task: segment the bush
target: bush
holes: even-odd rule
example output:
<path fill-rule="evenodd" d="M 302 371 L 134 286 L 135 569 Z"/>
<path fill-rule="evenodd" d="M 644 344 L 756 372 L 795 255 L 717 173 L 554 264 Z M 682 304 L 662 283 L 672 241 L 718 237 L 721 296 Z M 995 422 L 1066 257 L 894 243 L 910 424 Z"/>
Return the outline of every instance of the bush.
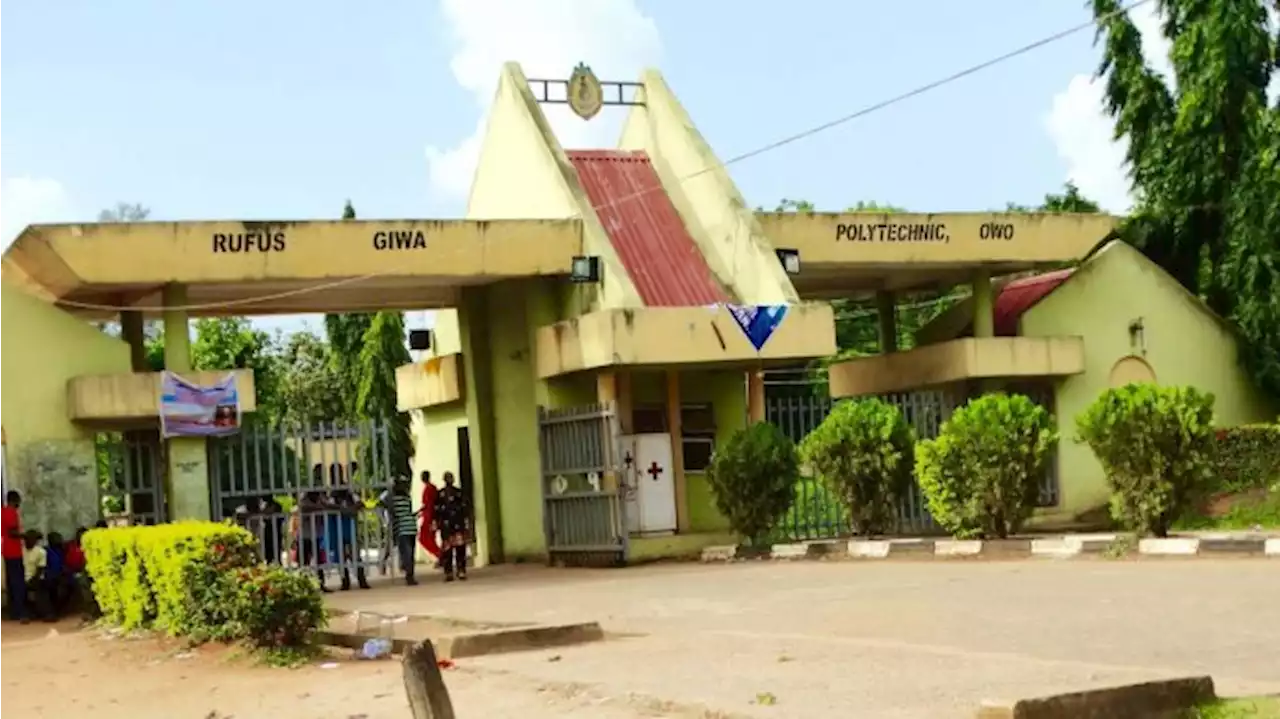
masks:
<path fill-rule="evenodd" d="M 943 425 L 937 438 L 916 443 L 915 456 L 916 475 L 933 519 L 957 537 L 1006 537 L 1018 531 L 1033 511 L 1046 470 L 1046 460 L 1057 438 L 1053 417 L 1044 409 L 1025 396 L 997 393 L 982 396 L 957 409 Z"/>
<path fill-rule="evenodd" d="M 720 513 L 727 518 L 732 529 L 747 541 L 757 541 L 784 515 L 794 499 L 798 477 L 798 458 L 794 443 L 773 424 L 757 423 L 736 432 L 715 453 L 706 475 Z"/>
<path fill-rule="evenodd" d="M 158 526 L 93 529 L 84 536 L 86 563 L 95 598 L 106 622 L 128 629 L 154 629 L 200 642 L 211 640 L 248 640 L 258 646 L 288 647 L 303 644 L 312 631 L 322 626 L 325 619 L 318 586 L 313 578 L 258 563 L 255 538 L 241 527 L 209 522 L 182 522 Z"/>
<path fill-rule="evenodd" d="M 1160 387 L 1150 384 L 1132 384 L 1105 391 L 1075 420 L 1080 439 L 1088 444 L 1103 466 L 1112 493 L 1111 511 L 1114 518 L 1130 529 L 1160 537 L 1166 536 L 1173 521 L 1191 507 L 1208 485 L 1214 451 L 1213 410 L 1214 396 L 1189 387 Z"/>
<path fill-rule="evenodd" d="M 1235 493 L 1258 489 L 1267 489 L 1280 482 L 1280 425 L 1269 425 L 1263 424 L 1220 429 L 1215 434 L 1215 462 L 1213 472 L 1215 492 Z"/>
<path fill-rule="evenodd" d="M 866 399 L 839 402 L 820 425 L 800 443 L 801 460 L 816 472 L 828 486 L 833 487 L 848 511 L 855 532 L 872 535 L 884 533 L 892 527 L 899 499 L 908 491 L 912 479 L 913 433 L 901 413 L 895 406 L 877 399 Z"/>

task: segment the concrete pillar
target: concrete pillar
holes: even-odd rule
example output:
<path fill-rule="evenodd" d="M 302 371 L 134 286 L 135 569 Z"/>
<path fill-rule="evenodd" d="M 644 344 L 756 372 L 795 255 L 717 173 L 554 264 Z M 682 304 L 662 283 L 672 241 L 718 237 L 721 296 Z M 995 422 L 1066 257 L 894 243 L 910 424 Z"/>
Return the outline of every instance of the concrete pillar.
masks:
<path fill-rule="evenodd" d="M 197 437 L 175 437 L 167 440 L 167 457 L 168 473 L 166 491 L 169 518 L 173 520 L 211 520 L 209 476 L 207 462 L 206 439 Z M 168 308 L 187 305 L 186 286 L 171 283 L 163 289 L 164 314 L 163 319 L 165 346 L 164 353 L 165 369 L 179 373 L 191 372 L 190 341 L 187 310 Z"/>
<path fill-rule="evenodd" d="M 613 404 L 615 411 L 618 411 L 618 376 L 612 371 L 601 371 L 596 374 L 597 396 L 597 402 L 601 404 Z M 602 479 L 602 488 L 606 491 L 618 491 L 618 478 L 616 472 L 606 471 Z M 620 416 L 615 418 L 620 419 Z"/>
<path fill-rule="evenodd" d="M 473 479 L 476 546 L 475 567 L 503 561 L 503 542 L 497 478 L 497 463 L 495 447 L 495 414 L 488 306 L 488 286 L 463 288 L 457 310 L 457 318 L 461 349 L 464 362 L 465 401 Z"/>
<path fill-rule="evenodd" d="M 984 270 L 977 273 L 974 277 L 972 283 L 973 319 L 973 337 L 978 338 L 988 338 L 994 336 L 994 298 L 990 273 Z"/>
<path fill-rule="evenodd" d="M 747 399 L 748 423 L 751 424 L 766 421 L 765 401 L 764 375 L 762 368 L 757 367 L 747 372 Z"/>
<path fill-rule="evenodd" d="M 673 459 L 672 464 L 678 532 L 686 532 L 690 529 L 686 478 L 683 463 L 682 420 L 682 406 L 679 371 L 669 369 L 666 373 L 668 425 L 671 439 Z"/>
<path fill-rule="evenodd" d="M 615 371 L 617 390 L 618 414 L 618 425 L 620 434 L 629 435 L 633 433 L 633 412 L 632 377 L 629 371 L 623 370 Z"/>
<path fill-rule="evenodd" d="M 897 351 L 898 346 L 897 339 L 896 304 L 894 294 L 890 291 L 877 291 L 876 300 L 879 325 L 879 344 L 881 353 L 887 354 Z"/>
<path fill-rule="evenodd" d="M 145 331 L 143 317 L 141 311 L 121 311 L 120 315 L 121 335 L 123 340 L 127 342 L 130 348 L 131 367 L 133 372 L 149 372 L 145 342 Z"/>
<path fill-rule="evenodd" d="M 994 296 L 990 273 L 986 271 L 981 271 L 975 275 L 972 284 L 973 308 L 973 337 L 978 338 L 990 338 L 995 336 L 994 323 Z M 977 386 L 980 392 L 985 393 L 995 392 L 1000 388 L 1001 384 L 998 380 L 989 378 L 978 381 Z"/>

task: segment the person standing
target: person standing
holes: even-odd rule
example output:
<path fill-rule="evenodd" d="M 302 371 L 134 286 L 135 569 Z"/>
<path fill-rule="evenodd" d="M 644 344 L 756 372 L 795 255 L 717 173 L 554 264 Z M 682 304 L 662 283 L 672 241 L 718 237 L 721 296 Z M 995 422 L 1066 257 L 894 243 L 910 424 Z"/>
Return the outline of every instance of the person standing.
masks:
<path fill-rule="evenodd" d="M 423 470 L 420 475 L 423 488 L 419 512 L 420 516 L 419 543 L 424 549 L 429 554 L 435 559 L 437 568 L 441 567 L 441 548 L 437 540 L 434 522 L 434 512 L 435 502 L 438 490 L 431 482 L 431 476 L 429 470 Z"/>
<path fill-rule="evenodd" d="M 389 501 L 389 510 L 401 567 L 405 575 L 406 584 L 412 586 L 418 583 L 415 577 L 415 553 L 417 542 L 418 529 L 411 494 L 411 483 L 407 477 L 399 477 L 395 482 Z"/>
<path fill-rule="evenodd" d="M 26 572 L 24 564 L 24 540 L 21 523 L 20 508 L 22 499 L 20 493 L 15 490 L 11 490 L 6 493 L 6 504 L 0 512 L 0 533 L 2 533 L 2 553 L 4 564 L 5 582 L 10 604 L 10 618 L 16 619 L 25 624 L 29 621 L 26 609 L 28 589 L 26 585 Z"/>
<path fill-rule="evenodd" d="M 446 583 L 456 578 L 465 581 L 467 577 L 467 564 L 466 549 L 469 538 L 469 510 L 464 493 L 457 487 L 454 475 L 450 472 L 445 472 L 443 476 L 444 486 L 437 494 L 434 511 L 434 519 L 441 536 L 442 560 Z"/>

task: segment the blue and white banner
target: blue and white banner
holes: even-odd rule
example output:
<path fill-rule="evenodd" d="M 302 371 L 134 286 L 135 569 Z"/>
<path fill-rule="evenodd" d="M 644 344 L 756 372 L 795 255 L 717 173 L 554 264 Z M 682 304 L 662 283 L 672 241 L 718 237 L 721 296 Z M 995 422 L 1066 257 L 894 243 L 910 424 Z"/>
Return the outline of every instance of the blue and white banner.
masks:
<path fill-rule="evenodd" d="M 183 436 L 223 436 L 236 433 L 239 429 L 241 414 L 240 402 L 234 373 L 229 373 L 219 382 L 211 386 L 201 386 L 193 384 L 170 372 L 163 372 L 160 393 L 160 415 L 162 435 L 166 437 Z"/>
<path fill-rule="evenodd" d="M 770 305 L 748 306 L 728 305 L 728 309 L 757 352 L 761 350 L 786 315 L 788 309 L 786 305 Z"/>

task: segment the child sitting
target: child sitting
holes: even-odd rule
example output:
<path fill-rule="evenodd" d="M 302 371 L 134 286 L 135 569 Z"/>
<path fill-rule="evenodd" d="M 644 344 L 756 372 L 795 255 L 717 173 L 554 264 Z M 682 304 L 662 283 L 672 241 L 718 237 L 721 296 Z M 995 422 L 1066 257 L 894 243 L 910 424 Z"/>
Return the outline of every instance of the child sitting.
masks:
<path fill-rule="evenodd" d="M 23 564 L 29 601 L 34 615 L 47 621 L 52 621 L 52 612 L 49 606 L 46 579 L 48 556 L 47 549 L 39 544 L 43 537 L 42 533 L 32 528 L 24 533 L 24 547 Z"/>

